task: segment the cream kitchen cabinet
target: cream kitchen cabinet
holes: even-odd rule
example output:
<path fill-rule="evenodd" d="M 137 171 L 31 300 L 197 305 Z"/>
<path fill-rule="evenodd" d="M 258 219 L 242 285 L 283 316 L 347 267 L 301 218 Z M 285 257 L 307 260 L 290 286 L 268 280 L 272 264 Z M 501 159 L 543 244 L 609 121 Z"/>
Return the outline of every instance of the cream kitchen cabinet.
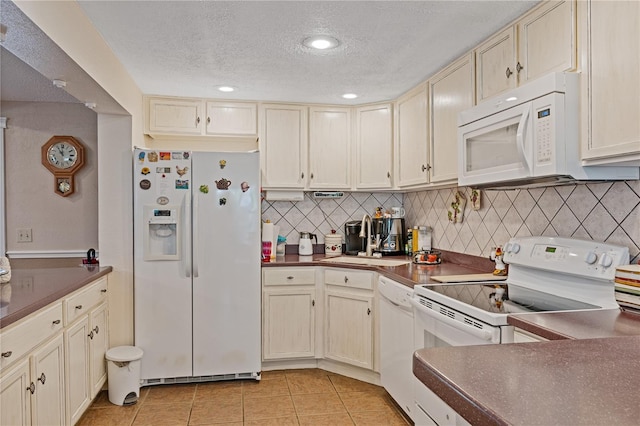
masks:
<path fill-rule="evenodd" d="M 108 347 L 107 288 L 107 278 L 102 278 L 85 288 L 78 291 L 65 299 L 64 304 L 69 325 L 66 329 L 64 335 L 66 355 L 67 389 L 67 416 L 73 425 L 79 419 L 106 381 L 106 367 L 105 355 Z"/>
<path fill-rule="evenodd" d="M 24 357 L 11 371 L 2 374 L 0 381 L 0 425 L 66 425 L 65 408 L 65 396 L 64 354 L 62 333 L 58 333 L 57 335 L 33 351 L 28 357 Z"/>
<path fill-rule="evenodd" d="M 309 112 L 309 189 L 351 189 L 351 165 L 352 161 L 351 148 L 351 109 L 336 107 L 310 107 Z"/>
<path fill-rule="evenodd" d="M 415 89 L 402 96 L 396 103 L 396 144 L 395 148 L 397 160 L 396 182 L 398 187 L 402 188 L 422 185 L 429 183 L 429 157 L 427 135 L 428 124 L 427 119 L 427 84 L 421 84 Z"/>
<path fill-rule="evenodd" d="M 473 54 L 468 54 L 453 63 L 430 79 L 429 83 L 430 138 L 429 136 L 432 164 L 430 179 L 430 183 L 453 181 L 457 180 L 458 152 L 458 113 L 473 106 L 475 89 L 474 68 Z"/>
<path fill-rule="evenodd" d="M 315 268 L 263 268 L 263 361 L 305 358 L 312 358 L 316 356 L 316 316 L 317 312 L 316 297 Z"/>
<path fill-rule="evenodd" d="M 324 357 L 371 370 L 374 368 L 374 326 L 373 316 L 374 298 L 373 290 L 374 273 L 365 271 L 356 271 L 341 269 L 329 269 L 325 269 L 325 324 L 324 328 L 325 338 L 325 345 Z"/>
<path fill-rule="evenodd" d="M 174 137 L 185 136 L 192 137 L 227 136 L 232 137 L 257 135 L 257 103 L 244 102 L 210 101 L 200 99 L 189 99 L 162 97 L 145 97 L 145 132 L 153 137 L 170 136 Z"/>
<path fill-rule="evenodd" d="M 388 103 L 356 108 L 356 139 L 355 188 L 368 190 L 375 189 L 387 189 L 393 186 L 392 174 L 393 168 L 393 113 L 392 104 Z"/>
<path fill-rule="evenodd" d="M 577 49 L 576 38 L 576 29 L 575 0 L 547 1 L 523 16 L 515 24 L 494 35 L 475 49 L 477 82 L 477 103 L 536 78 L 551 72 L 575 70 Z"/>
<path fill-rule="evenodd" d="M 260 136 L 259 141 L 261 154 L 262 186 L 266 189 L 305 189 L 307 174 L 308 124 L 308 107 L 297 105 L 271 104 L 261 104 L 259 118 Z"/>
<path fill-rule="evenodd" d="M 640 26 L 640 1 L 618 1 L 612 2 L 590 1 L 578 2 L 579 22 L 587 25 L 580 25 L 581 67 L 582 74 L 581 83 L 581 157 L 586 164 L 640 164 L 640 39 L 637 33 Z"/>

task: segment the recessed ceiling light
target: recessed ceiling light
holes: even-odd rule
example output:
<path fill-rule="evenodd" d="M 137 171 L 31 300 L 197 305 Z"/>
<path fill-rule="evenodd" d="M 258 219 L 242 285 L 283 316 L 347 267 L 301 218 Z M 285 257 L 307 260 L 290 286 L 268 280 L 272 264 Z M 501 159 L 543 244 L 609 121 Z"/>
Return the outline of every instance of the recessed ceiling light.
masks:
<path fill-rule="evenodd" d="M 323 35 L 315 36 L 309 37 L 303 40 L 303 45 L 310 48 L 321 50 L 325 50 L 337 47 L 341 43 L 336 38 L 329 36 Z"/>
<path fill-rule="evenodd" d="M 222 86 L 218 87 L 218 90 L 222 92 L 231 92 L 235 91 L 235 88 L 230 86 Z"/>
<path fill-rule="evenodd" d="M 354 99 L 358 97 L 358 95 L 353 93 L 347 93 L 342 95 L 342 97 L 345 99 Z"/>

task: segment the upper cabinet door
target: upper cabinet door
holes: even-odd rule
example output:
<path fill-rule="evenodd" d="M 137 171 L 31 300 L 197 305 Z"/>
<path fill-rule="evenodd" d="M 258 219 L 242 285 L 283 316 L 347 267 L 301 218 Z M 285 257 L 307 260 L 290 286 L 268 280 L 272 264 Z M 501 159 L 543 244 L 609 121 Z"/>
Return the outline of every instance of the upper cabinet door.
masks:
<path fill-rule="evenodd" d="M 386 189 L 392 187 L 393 139 L 392 118 L 392 104 L 382 104 L 358 108 L 356 120 L 357 141 L 356 146 L 356 189 Z"/>
<path fill-rule="evenodd" d="M 309 188 L 314 189 L 350 189 L 351 180 L 351 109 L 335 107 L 311 107 L 309 123 L 309 143 L 310 148 Z"/>
<path fill-rule="evenodd" d="M 260 125 L 260 138 L 261 164 L 263 176 L 262 184 L 264 189 L 304 189 L 307 176 L 307 124 L 308 118 L 307 107 L 297 105 L 263 104 L 260 109 L 259 119 Z"/>
<path fill-rule="evenodd" d="M 206 126 L 206 133 L 216 135 L 253 135 L 257 134 L 257 104 L 253 103 L 227 102 L 218 102 L 208 101 L 206 104 L 207 113 Z"/>
<path fill-rule="evenodd" d="M 200 135 L 202 131 L 202 114 L 203 102 L 200 100 L 185 100 L 170 98 L 149 98 L 148 111 L 148 118 L 147 122 L 148 126 L 147 133 L 153 134 L 155 133 Z"/>
<path fill-rule="evenodd" d="M 635 166 L 640 163 L 640 40 L 637 33 L 640 26 L 640 1 L 614 1 L 610 2 L 592 1 L 579 3 L 580 22 L 586 22 L 586 26 L 581 26 L 581 49 L 586 50 L 581 56 L 582 86 L 581 111 L 582 139 L 582 159 L 594 164 L 633 161 Z"/>
<path fill-rule="evenodd" d="M 497 34 L 485 42 L 475 49 L 476 58 L 477 88 L 477 102 L 481 101 L 515 87 L 517 83 L 517 74 L 515 60 L 515 48 L 516 50 L 514 27 L 512 26 Z"/>
<path fill-rule="evenodd" d="M 577 53 L 576 38 L 576 21 L 575 0 L 549 2 L 534 10 L 519 21 L 517 28 L 519 41 L 518 60 L 516 66 L 519 82 L 521 84 L 551 72 L 575 70 Z"/>
<path fill-rule="evenodd" d="M 430 181 L 434 183 L 457 179 L 458 149 L 457 121 L 459 112 L 474 106 L 474 79 L 473 54 L 468 54 L 452 64 L 429 80 L 430 110 L 430 135 L 432 164 Z"/>
<path fill-rule="evenodd" d="M 397 103 L 397 140 L 396 151 L 398 160 L 397 175 L 397 187 L 403 187 L 415 186 L 428 183 L 429 158 L 428 153 L 427 128 L 427 85 L 423 84 L 413 91 L 399 99 Z"/>

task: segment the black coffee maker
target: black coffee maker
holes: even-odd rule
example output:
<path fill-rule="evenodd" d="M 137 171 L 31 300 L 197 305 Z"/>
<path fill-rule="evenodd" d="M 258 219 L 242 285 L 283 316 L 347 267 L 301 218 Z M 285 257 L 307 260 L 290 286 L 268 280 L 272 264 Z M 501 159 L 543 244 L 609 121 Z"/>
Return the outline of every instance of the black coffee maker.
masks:
<path fill-rule="evenodd" d="M 366 244 L 365 238 L 360 238 L 361 225 L 362 221 L 349 221 L 351 222 L 346 222 L 344 226 L 345 230 L 345 247 L 346 245 L 345 254 L 348 255 L 356 255 L 360 252 L 365 252 L 366 248 L 365 242 Z"/>

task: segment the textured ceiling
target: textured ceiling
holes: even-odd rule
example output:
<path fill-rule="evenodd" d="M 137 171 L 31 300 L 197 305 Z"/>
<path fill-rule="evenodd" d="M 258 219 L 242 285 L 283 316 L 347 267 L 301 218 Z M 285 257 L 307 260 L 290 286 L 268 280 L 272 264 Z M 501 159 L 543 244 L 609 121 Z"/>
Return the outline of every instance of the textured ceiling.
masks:
<path fill-rule="evenodd" d="M 144 93 L 177 96 L 342 104 L 357 104 L 393 99 L 417 84 L 535 5 L 537 1 L 477 1 L 113 1 L 79 1 L 82 8 Z M 342 45 L 332 51 L 312 52 L 300 45 L 305 37 L 327 33 L 342 41 Z M 231 94 L 222 94 L 215 89 L 220 85 L 236 86 L 238 90 Z M 359 99 L 347 101 L 340 97 L 345 92 L 360 94 Z"/>

